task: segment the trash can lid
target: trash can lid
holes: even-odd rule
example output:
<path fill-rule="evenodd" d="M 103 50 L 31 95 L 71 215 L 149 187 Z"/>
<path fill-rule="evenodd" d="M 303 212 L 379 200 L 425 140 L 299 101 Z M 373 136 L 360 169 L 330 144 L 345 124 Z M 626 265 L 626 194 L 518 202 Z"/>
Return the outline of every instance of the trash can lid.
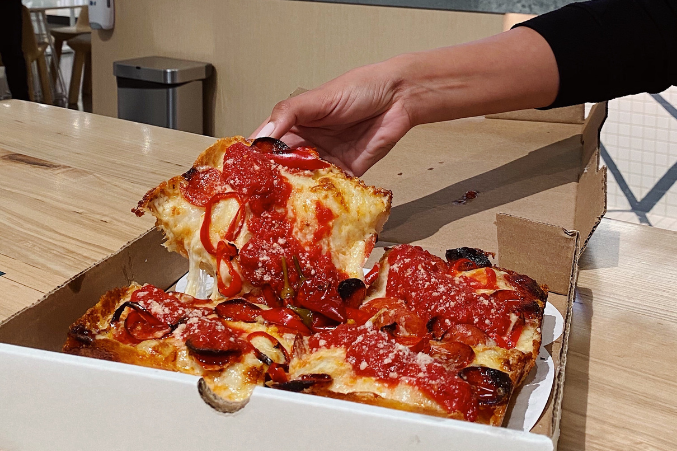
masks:
<path fill-rule="evenodd" d="M 184 83 L 189 81 L 205 79 L 211 75 L 213 67 L 210 63 L 197 62 L 164 57 L 152 56 L 114 62 L 114 75 L 117 77 L 147 81 L 166 84 Z"/>

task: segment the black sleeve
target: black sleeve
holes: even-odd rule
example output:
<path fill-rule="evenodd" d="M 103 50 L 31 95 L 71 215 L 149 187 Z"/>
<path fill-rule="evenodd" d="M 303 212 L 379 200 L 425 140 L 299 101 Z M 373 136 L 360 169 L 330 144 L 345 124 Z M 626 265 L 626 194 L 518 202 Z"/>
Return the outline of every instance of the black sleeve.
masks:
<path fill-rule="evenodd" d="M 677 0 L 595 0 L 587 2 L 572 4 L 517 25 L 529 27 L 543 36 L 551 47 L 557 60 L 560 82 L 558 96 L 549 108 L 561 107 L 586 102 L 595 102 L 641 92 L 659 93 L 677 82 Z"/>

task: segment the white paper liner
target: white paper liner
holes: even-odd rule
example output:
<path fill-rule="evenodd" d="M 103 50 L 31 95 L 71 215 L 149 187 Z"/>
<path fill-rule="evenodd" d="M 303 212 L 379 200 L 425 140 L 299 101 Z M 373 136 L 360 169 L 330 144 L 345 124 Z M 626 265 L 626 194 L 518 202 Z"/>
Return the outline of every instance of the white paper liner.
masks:
<path fill-rule="evenodd" d="M 563 332 L 564 320 L 559 311 L 551 304 L 547 302 L 544 314 L 542 332 L 542 344 L 535 366 L 518 392 L 512 409 L 507 420 L 506 428 L 528 431 L 531 430 L 540 417 L 547 404 L 554 380 L 554 363 L 552 358 L 544 347 L 559 338 Z M 211 295 L 214 281 L 205 271 L 201 271 L 197 297 L 206 299 Z M 185 275 L 176 283 L 176 292 L 182 292 L 186 289 L 187 275 Z M 370 270 L 364 269 L 365 274 Z"/>

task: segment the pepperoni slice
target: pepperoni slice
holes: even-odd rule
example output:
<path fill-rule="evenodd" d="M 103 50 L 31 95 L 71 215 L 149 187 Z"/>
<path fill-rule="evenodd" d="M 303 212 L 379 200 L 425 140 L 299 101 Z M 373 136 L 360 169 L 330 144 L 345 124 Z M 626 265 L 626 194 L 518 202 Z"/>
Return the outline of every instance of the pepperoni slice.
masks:
<path fill-rule="evenodd" d="M 299 147 L 287 153 L 275 154 L 265 154 L 265 156 L 280 165 L 292 169 L 312 170 L 328 168 L 330 164 L 320 158 L 318 153 L 313 148 L 307 147 Z"/>
<path fill-rule="evenodd" d="M 547 300 L 547 286 L 546 290 L 542 289 L 534 280 L 527 276 L 515 273 L 510 271 L 506 276 L 506 278 L 510 284 L 514 286 L 517 290 L 526 294 L 531 297 L 534 297 L 544 302 Z"/>
<path fill-rule="evenodd" d="M 160 321 L 153 316 L 135 309 L 129 311 L 124 324 L 126 331 L 137 340 L 144 341 L 142 340 L 160 339 L 171 332 L 171 326 L 168 325 Z"/>
<path fill-rule="evenodd" d="M 196 206 L 205 207 L 211 198 L 218 192 L 225 191 L 226 187 L 222 180 L 222 173 L 217 169 L 210 167 L 204 167 L 196 168 L 194 167 L 182 175 L 185 181 L 178 186 L 182 195 L 188 202 Z"/>
<path fill-rule="evenodd" d="M 478 399 L 480 405 L 489 406 L 494 406 L 506 404 L 512 391 L 513 384 L 508 374 L 492 368 L 473 366 L 465 368 L 458 373 L 461 378 L 469 383 Z"/>
<path fill-rule="evenodd" d="M 269 154 L 274 153 L 278 154 L 281 153 L 285 153 L 291 151 L 288 145 L 282 141 L 269 137 L 262 137 L 256 139 L 252 142 L 251 147 L 259 150 L 260 152 Z"/>
<path fill-rule="evenodd" d="M 204 318 L 201 318 L 196 321 L 187 323 L 185 335 L 186 337 L 186 346 L 193 357 L 206 369 L 219 369 L 235 359 L 241 356 L 244 351 L 248 349 L 250 345 L 246 342 L 238 338 L 236 334 L 222 323 L 220 320 Z"/>
<path fill-rule="evenodd" d="M 399 344 L 405 346 L 413 352 L 423 352 L 425 348 L 426 344 L 426 339 L 422 337 L 412 336 L 396 336 L 395 341 Z"/>
<path fill-rule="evenodd" d="M 413 312 L 407 308 L 406 304 L 400 299 L 389 297 L 371 299 L 370 301 L 362 306 L 362 310 L 369 312 L 373 315 L 380 314 L 374 320 L 374 327 L 380 328 L 393 324 L 397 325 L 392 332 L 394 336 L 416 336 L 421 337 L 425 335 L 427 331 L 425 322 Z"/>
<path fill-rule="evenodd" d="M 256 322 L 258 317 L 261 315 L 261 308 L 256 305 L 246 301 L 243 299 L 232 299 L 218 304 L 215 309 L 217 315 L 227 320 L 247 322 L 249 323 Z"/>
<path fill-rule="evenodd" d="M 458 342 L 439 342 L 432 340 L 429 343 L 430 349 L 428 353 L 433 357 L 442 362 L 449 369 L 456 371 L 469 365 L 475 359 L 475 354 L 472 348 L 466 344 Z"/>
<path fill-rule="evenodd" d="M 441 340 L 445 342 L 459 342 L 471 346 L 476 347 L 480 345 L 492 345 L 492 339 L 484 332 L 475 326 L 470 324 L 455 324 L 449 329 L 448 329 Z"/>

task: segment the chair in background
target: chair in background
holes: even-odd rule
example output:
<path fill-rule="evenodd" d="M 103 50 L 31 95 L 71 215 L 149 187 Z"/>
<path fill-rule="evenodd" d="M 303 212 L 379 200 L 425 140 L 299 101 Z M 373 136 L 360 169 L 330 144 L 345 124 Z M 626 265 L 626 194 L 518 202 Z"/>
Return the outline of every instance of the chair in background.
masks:
<path fill-rule="evenodd" d="M 83 34 L 91 33 L 91 28 L 89 24 L 88 8 L 87 6 L 83 6 L 76 21 L 75 25 L 71 26 L 54 28 L 50 29 L 50 33 L 54 40 L 54 47 L 56 55 L 54 60 L 56 65 L 58 65 L 60 61 L 62 53 L 63 42 Z M 56 71 L 52 72 L 55 76 Z"/>
<path fill-rule="evenodd" d="M 91 56 L 91 33 L 87 34 L 82 34 L 66 41 L 69 46 L 73 49 L 75 53 L 68 95 L 68 108 L 78 109 L 78 100 L 80 92 L 80 84 L 82 80 L 83 109 L 86 111 L 91 111 L 91 93 L 92 79 Z M 84 81 L 82 78 L 84 70 Z"/>
<path fill-rule="evenodd" d="M 36 37 L 33 26 L 30 13 L 26 6 L 22 6 L 22 48 L 26 62 L 27 68 L 29 95 L 31 101 L 35 101 L 34 84 L 32 66 L 33 62 L 36 62 L 39 76 L 43 102 L 47 104 L 53 104 L 53 99 L 45 54 L 48 44 L 46 43 L 38 43 Z"/>

